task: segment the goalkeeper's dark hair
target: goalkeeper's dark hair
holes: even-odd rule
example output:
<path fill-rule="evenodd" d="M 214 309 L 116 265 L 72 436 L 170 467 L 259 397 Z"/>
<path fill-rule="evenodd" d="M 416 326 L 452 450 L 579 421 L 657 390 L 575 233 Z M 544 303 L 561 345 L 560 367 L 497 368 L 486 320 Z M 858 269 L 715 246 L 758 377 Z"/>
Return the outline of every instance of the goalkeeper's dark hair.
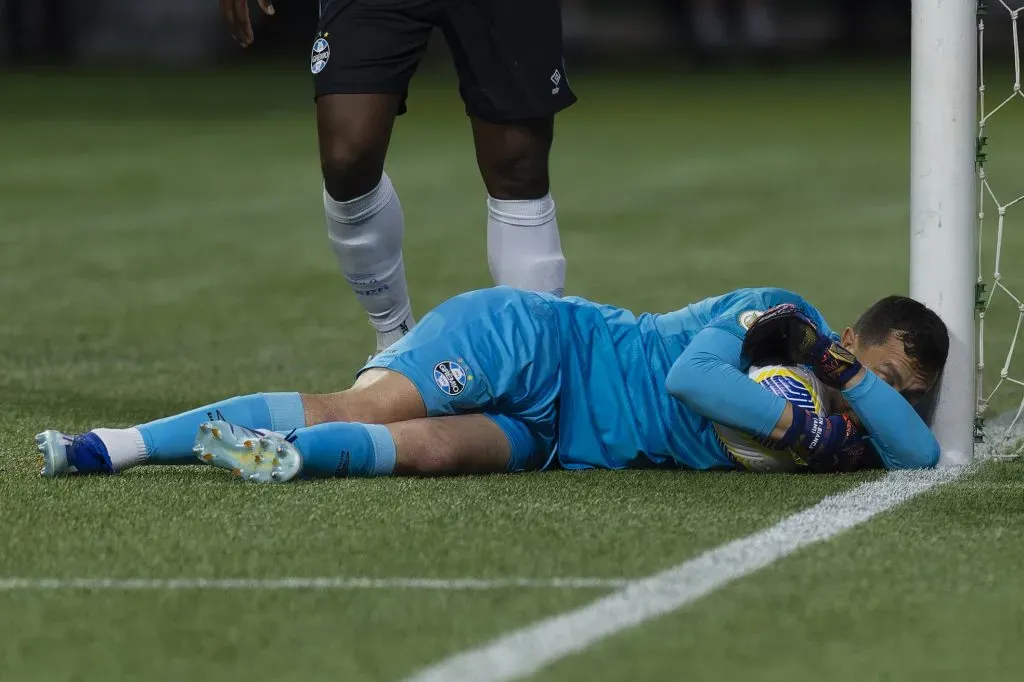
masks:
<path fill-rule="evenodd" d="M 919 372 L 928 375 L 934 375 L 941 372 L 946 362 L 949 348 L 949 337 L 947 327 L 937 314 L 918 301 L 904 296 L 892 295 L 878 301 L 862 314 L 854 326 L 854 330 L 862 342 L 874 345 L 884 343 L 894 334 L 902 341 L 906 355 L 916 366 Z"/>

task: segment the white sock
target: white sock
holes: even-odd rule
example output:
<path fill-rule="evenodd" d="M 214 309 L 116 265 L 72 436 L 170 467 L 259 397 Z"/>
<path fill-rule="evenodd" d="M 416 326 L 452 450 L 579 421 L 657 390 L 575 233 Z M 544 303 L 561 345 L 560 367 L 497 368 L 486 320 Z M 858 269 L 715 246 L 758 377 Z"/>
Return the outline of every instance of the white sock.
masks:
<path fill-rule="evenodd" d="M 564 294 L 566 262 L 561 248 L 554 203 L 550 194 L 539 199 L 527 200 L 498 200 L 488 196 L 488 226 L 487 243 L 490 271 L 496 284 L 527 290 L 551 293 L 560 296 Z"/>
<path fill-rule="evenodd" d="M 367 194 L 345 202 L 335 201 L 325 190 L 323 196 L 328 234 L 340 268 L 357 298 L 368 314 L 370 323 L 377 331 L 377 348 L 382 350 L 405 335 L 414 325 L 404 268 L 402 250 L 404 220 L 400 203 L 389 178 L 384 174 L 378 186 Z"/>
<path fill-rule="evenodd" d="M 142 463 L 148 458 L 146 446 L 141 432 L 136 428 L 117 429 L 103 428 L 98 428 L 91 430 L 106 446 L 114 471 L 119 471 Z"/>

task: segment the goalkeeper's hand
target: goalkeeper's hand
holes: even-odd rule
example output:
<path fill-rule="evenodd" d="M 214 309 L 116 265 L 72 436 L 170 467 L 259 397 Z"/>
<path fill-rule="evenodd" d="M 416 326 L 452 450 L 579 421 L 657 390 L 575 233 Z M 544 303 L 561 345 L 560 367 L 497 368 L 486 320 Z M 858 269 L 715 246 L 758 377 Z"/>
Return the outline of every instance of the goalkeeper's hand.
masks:
<path fill-rule="evenodd" d="M 861 371 L 862 365 L 852 353 L 826 335 L 820 333 L 813 321 L 792 304 L 783 304 L 770 309 L 752 324 L 746 333 L 743 344 L 743 352 L 755 365 L 776 364 L 798 364 L 810 366 L 819 380 L 831 387 L 841 389 Z"/>
<path fill-rule="evenodd" d="M 231 34 L 242 47 L 247 47 L 253 42 L 254 38 L 248 3 L 249 0 L 219 0 L 220 9 L 222 16 L 229 27 Z M 258 5 L 265 15 L 271 16 L 275 14 L 275 9 L 271 0 L 257 0 Z"/>
<path fill-rule="evenodd" d="M 866 438 L 834 454 L 821 456 L 811 461 L 808 466 L 809 470 L 814 473 L 845 473 L 858 471 L 866 469 L 883 469 L 884 465 L 869 439 Z"/>
<path fill-rule="evenodd" d="M 844 453 L 851 452 L 866 440 L 867 434 L 862 430 L 847 416 L 843 414 L 820 416 L 810 411 L 790 403 L 792 411 L 792 421 L 784 436 L 776 442 L 778 446 L 789 447 L 800 463 L 813 468 L 817 465 L 842 459 Z"/>

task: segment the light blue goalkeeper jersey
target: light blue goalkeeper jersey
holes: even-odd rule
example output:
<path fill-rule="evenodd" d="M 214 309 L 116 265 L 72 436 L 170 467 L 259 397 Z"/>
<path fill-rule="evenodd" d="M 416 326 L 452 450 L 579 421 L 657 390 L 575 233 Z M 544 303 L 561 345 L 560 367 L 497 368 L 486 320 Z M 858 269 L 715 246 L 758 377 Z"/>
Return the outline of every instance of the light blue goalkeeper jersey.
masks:
<path fill-rule="evenodd" d="M 823 331 L 836 338 L 819 312 L 798 295 L 778 288 L 742 289 L 698 302 L 670 314 L 634 314 L 627 310 L 573 297 L 563 298 L 499 287 L 455 296 L 428 313 L 411 333 L 365 365 L 390 369 L 408 377 L 420 392 L 428 417 L 480 412 L 497 420 L 514 449 L 509 470 L 541 469 L 557 465 L 566 468 L 686 467 L 696 469 L 735 467 L 716 439 L 713 422 L 761 436 L 770 435 L 787 402 L 748 378 L 749 362 L 740 352 L 745 331 L 764 311 L 781 304 L 794 304 Z M 871 433 L 875 449 L 888 468 L 912 468 L 934 465 L 939 447 L 925 424 L 899 394 L 868 371 L 866 379 L 843 395 Z"/>
<path fill-rule="evenodd" d="M 700 301 L 672 313 L 635 315 L 627 310 L 572 297 L 549 301 L 556 312 L 562 345 L 563 387 L 560 406 L 558 463 L 567 468 L 601 467 L 676 466 L 699 469 L 736 467 L 718 442 L 711 420 L 671 394 L 667 386 L 672 369 L 699 335 L 709 329 L 720 333 L 703 335 L 711 356 L 731 364 L 735 374 L 731 380 L 756 395 L 753 415 L 744 414 L 744 405 L 725 405 L 727 423 L 764 435 L 771 432 L 784 407 L 784 400 L 759 387 L 745 376 L 750 363 L 736 352 L 748 326 L 766 309 L 785 303 L 795 304 L 827 333 L 832 334 L 821 314 L 801 297 L 789 291 L 772 288 L 741 289 Z M 696 374 L 702 371 L 698 362 L 688 370 Z M 738 398 L 738 391 L 726 399 Z"/>

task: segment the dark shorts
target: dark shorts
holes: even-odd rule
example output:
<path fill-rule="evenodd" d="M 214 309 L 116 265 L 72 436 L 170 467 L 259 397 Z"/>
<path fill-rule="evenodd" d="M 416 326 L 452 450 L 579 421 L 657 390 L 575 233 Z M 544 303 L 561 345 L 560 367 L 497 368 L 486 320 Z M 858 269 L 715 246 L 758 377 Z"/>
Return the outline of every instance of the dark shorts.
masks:
<path fill-rule="evenodd" d="M 433 28 L 440 28 L 451 50 L 458 75 L 460 93 L 470 115 L 496 123 L 548 117 L 576 102 L 564 70 L 560 0 L 321 0 L 321 16 L 311 56 L 316 95 L 352 93 L 401 93 L 403 99 L 399 114 L 404 112 L 408 85 L 427 46 Z"/>

